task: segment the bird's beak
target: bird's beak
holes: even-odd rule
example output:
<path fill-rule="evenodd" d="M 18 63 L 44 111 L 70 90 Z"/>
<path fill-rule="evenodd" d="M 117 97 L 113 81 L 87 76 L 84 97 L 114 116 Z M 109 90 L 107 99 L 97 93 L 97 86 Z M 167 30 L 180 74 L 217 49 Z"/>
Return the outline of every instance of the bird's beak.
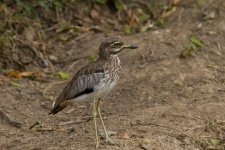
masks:
<path fill-rule="evenodd" d="M 138 46 L 132 45 L 123 45 L 119 50 L 118 48 L 115 52 L 114 50 L 114 54 L 116 54 L 126 49 L 134 49 L 138 48 Z"/>
<path fill-rule="evenodd" d="M 124 49 L 135 49 L 139 47 L 135 45 L 134 45 L 125 45 L 121 48 Z"/>

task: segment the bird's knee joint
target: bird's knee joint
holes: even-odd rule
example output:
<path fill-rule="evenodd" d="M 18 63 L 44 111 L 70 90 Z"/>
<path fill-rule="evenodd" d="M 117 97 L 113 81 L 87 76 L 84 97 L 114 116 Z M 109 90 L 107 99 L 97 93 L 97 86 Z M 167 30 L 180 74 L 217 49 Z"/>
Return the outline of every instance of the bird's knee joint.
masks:
<path fill-rule="evenodd" d="M 93 117 L 96 117 L 97 115 L 97 113 L 94 109 L 92 112 Z"/>

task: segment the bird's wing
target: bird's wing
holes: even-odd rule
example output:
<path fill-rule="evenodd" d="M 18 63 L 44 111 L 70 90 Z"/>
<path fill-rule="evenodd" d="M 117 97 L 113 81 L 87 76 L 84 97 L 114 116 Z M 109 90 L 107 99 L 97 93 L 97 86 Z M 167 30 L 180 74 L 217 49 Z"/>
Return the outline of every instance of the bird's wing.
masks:
<path fill-rule="evenodd" d="M 89 67 L 87 67 L 80 70 L 80 71 L 76 73 L 72 80 L 68 83 L 56 100 L 54 103 L 52 111 L 49 113 L 55 114 L 60 111 L 64 108 L 70 103 L 71 103 L 69 100 L 73 99 L 80 96 L 94 92 L 94 90 L 95 86 L 99 83 L 102 78 L 104 78 L 104 69 L 101 67 L 93 67 L 95 68 Z"/>

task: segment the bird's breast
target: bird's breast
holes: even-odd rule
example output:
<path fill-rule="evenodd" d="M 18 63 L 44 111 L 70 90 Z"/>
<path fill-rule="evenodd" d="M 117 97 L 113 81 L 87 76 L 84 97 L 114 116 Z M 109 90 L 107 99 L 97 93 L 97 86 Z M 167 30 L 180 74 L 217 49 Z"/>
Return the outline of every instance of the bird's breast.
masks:
<path fill-rule="evenodd" d="M 96 87 L 95 89 L 102 95 L 104 95 L 110 92 L 113 88 L 117 84 L 120 77 L 121 71 L 121 67 L 119 57 L 115 56 L 117 57 L 113 57 L 108 63 L 107 62 L 105 68 L 105 73 L 104 77 L 99 83 Z"/>

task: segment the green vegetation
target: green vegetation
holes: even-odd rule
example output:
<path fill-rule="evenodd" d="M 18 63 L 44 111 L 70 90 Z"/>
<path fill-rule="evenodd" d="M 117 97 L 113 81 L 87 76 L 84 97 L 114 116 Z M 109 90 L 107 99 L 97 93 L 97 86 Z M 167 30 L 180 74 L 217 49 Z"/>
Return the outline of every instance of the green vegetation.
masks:
<path fill-rule="evenodd" d="M 62 79 L 68 79 L 69 77 L 69 75 L 67 73 L 63 72 L 58 72 L 57 75 Z"/>
<path fill-rule="evenodd" d="M 67 42 L 75 38 L 85 32 L 93 31 L 96 32 L 110 32 L 117 31 L 129 34 L 141 32 L 145 32 L 154 28 L 161 27 L 165 25 L 166 20 L 175 9 L 179 3 L 179 1 L 165 2 L 155 0 L 135 1 L 111 0 L 93 0 L 89 1 L 77 0 L 38 0 L 34 1 L 12 0 L 3 0 L 0 4 L 0 54 L 2 58 L 0 61 L 0 71 L 6 69 L 15 68 L 13 69 L 25 70 L 27 65 L 32 64 L 34 60 L 42 60 L 37 62 L 42 67 L 53 66 L 44 53 L 46 51 L 45 47 L 49 47 L 48 43 L 55 41 L 63 42 Z M 24 54 L 24 50 L 26 55 L 31 55 L 26 57 L 31 57 L 31 61 L 24 63 L 20 55 Z"/>
<path fill-rule="evenodd" d="M 196 37 L 192 36 L 190 39 L 190 44 L 184 46 L 184 49 L 182 51 L 180 56 L 183 58 L 185 58 L 192 55 L 192 54 L 203 47 L 203 42 L 202 44 L 201 40 L 197 39 Z"/>
<path fill-rule="evenodd" d="M 18 88 L 22 86 L 18 83 L 13 81 L 9 83 L 11 84 L 10 85 L 13 87 Z"/>

